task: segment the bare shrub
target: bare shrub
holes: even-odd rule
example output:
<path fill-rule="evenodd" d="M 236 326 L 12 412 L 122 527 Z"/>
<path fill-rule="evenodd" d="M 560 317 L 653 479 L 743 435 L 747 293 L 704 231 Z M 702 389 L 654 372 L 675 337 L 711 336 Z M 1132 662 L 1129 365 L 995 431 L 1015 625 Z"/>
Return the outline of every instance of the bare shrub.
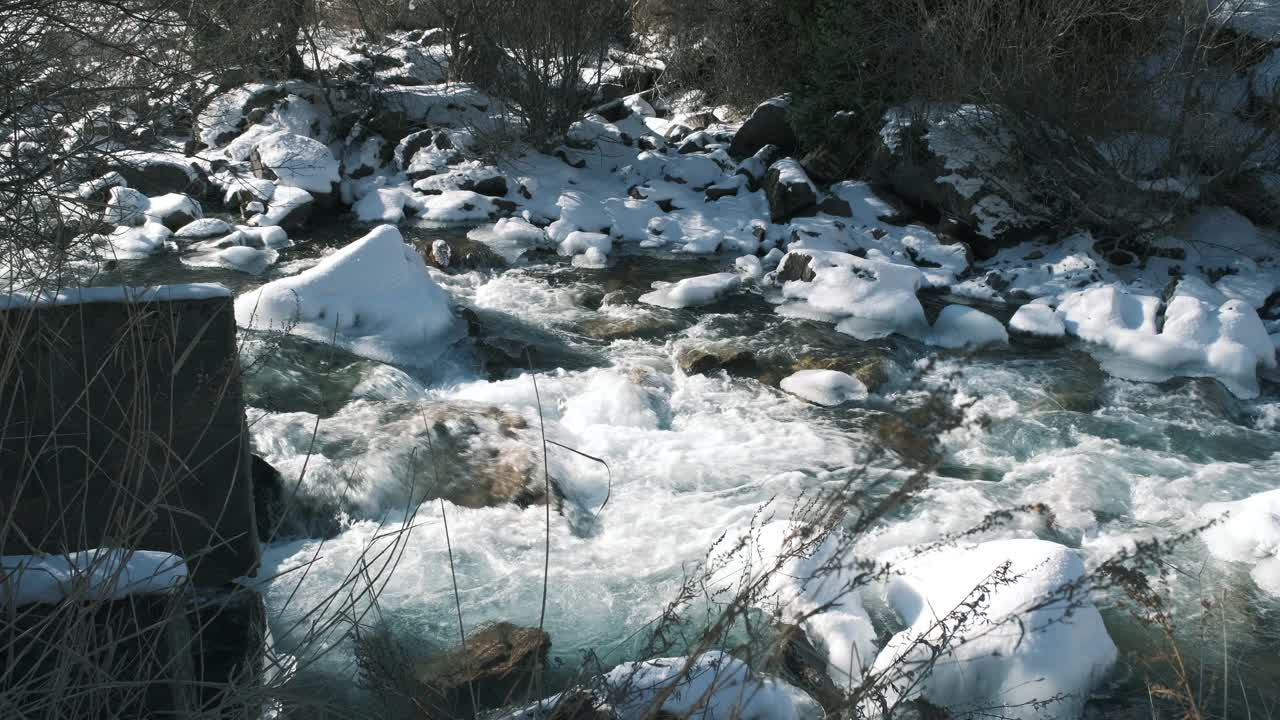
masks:
<path fill-rule="evenodd" d="M 1245 75 L 1272 47 L 1268 39 L 1250 38 L 1226 29 L 1225 22 L 1240 3 L 1226 2 L 1211 18 L 1202 3 L 1187 0 L 1071 0 L 1049 3 L 1011 3 L 1000 0 L 908 0 L 890 3 L 807 0 L 797 3 L 646 0 L 636 15 L 671 58 L 664 79 L 672 86 L 705 90 L 710 100 L 748 109 L 763 98 L 790 91 L 802 144 L 810 148 L 826 142 L 866 148 L 848 154 L 847 175 L 864 172 L 887 109 L 911 107 L 922 120 L 937 110 L 967 105 L 983 109 L 970 114 L 974 146 L 989 145 L 996 136 L 1008 136 L 1014 153 L 1000 173 L 982 179 L 1026 198 L 1028 215 L 1050 207 L 1056 222 L 1081 225 L 1103 237 L 1131 239 L 1169 226 L 1208 195 L 1228 198 L 1239 174 L 1277 166 L 1280 156 L 1275 123 L 1264 119 L 1277 100 L 1245 91 Z M 856 124 L 830 122 L 836 111 L 851 111 Z"/>

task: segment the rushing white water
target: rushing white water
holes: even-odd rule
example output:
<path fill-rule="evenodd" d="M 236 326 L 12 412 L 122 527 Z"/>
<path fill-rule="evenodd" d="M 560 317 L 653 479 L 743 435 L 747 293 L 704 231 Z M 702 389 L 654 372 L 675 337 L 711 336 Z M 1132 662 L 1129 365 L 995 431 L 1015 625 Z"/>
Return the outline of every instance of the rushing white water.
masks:
<path fill-rule="evenodd" d="M 519 370 L 524 360 L 485 375 L 464 346 L 451 352 L 432 370 L 402 369 L 303 345 L 274 356 L 249 384 L 255 446 L 291 480 L 307 465 L 304 492 L 340 498 L 349 523 L 335 539 L 282 542 L 266 547 L 262 577 L 266 577 L 277 642 L 286 652 L 299 636 L 292 623 L 338 588 L 367 555 L 400 540 L 396 567 L 365 622 L 381 619 L 415 637 L 448 646 L 458 634 L 449 546 L 466 627 L 493 621 L 539 624 L 547 563 L 545 625 L 553 640 L 552 654 L 574 667 L 588 650 L 609 664 L 635 659 L 635 643 L 721 534 L 748 525 L 760 510 L 783 518 L 802 495 L 841 483 L 881 441 L 874 428 L 885 410 L 919 407 L 931 389 L 947 388 L 969 421 L 942 437 L 944 460 L 915 504 L 857 542 L 856 553 L 867 558 L 967 530 L 989 513 L 1017 505 L 1044 503 L 1053 516 L 1019 515 L 976 538 L 1045 538 L 1080 549 L 1089 567 L 1142 539 L 1196 528 L 1204 504 L 1237 500 L 1274 487 L 1280 467 L 1280 397 L 1267 385 L 1257 400 L 1239 401 L 1209 379 L 1150 385 L 1109 378 L 1079 348 L 1015 340 L 1013 347 L 962 354 L 895 338 L 869 344 L 772 313 L 750 295 L 739 305 L 679 310 L 632 304 L 599 306 L 600 294 L 619 287 L 618 277 L 536 266 L 495 274 L 434 275 L 456 301 L 477 311 L 487 329 L 530 345 L 538 374 Z M 685 374 L 675 362 L 683 347 L 734 338 L 764 357 L 775 351 L 889 359 L 889 382 L 864 399 L 825 409 L 777 389 L 776 380 Z M 540 428 L 548 439 L 607 462 L 608 467 L 551 444 L 546 466 L 564 501 L 549 517 L 543 505 L 475 507 L 431 500 L 406 517 L 433 451 L 465 451 L 479 458 L 524 452 L 534 459 L 533 485 L 542 486 Z M 1252 584 L 1247 566 L 1214 558 L 1196 539 L 1179 549 L 1172 561 L 1193 569 L 1173 577 L 1175 595 L 1190 607 L 1206 593 L 1246 597 L 1238 622 L 1257 623 L 1277 611 L 1276 601 Z M 441 450 L 436 422 L 454 423 L 454 411 L 468 414 L 466 442 Z M 342 678 L 352 671 L 351 649 L 342 643 L 315 667 Z M 1242 654 L 1275 653 L 1275 630 L 1238 636 Z M 1124 654 L 1126 620 L 1103 603 L 1103 612 Z M 477 479 L 458 476 L 433 481 L 454 490 Z M 623 274 L 620 287 L 645 290 L 646 282 Z"/>

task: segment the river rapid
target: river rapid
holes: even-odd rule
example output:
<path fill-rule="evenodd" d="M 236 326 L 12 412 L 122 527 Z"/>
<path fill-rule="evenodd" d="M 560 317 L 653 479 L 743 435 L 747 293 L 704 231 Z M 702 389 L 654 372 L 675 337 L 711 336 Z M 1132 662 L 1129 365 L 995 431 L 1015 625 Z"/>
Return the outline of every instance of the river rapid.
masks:
<path fill-rule="evenodd" d="M 504 270 L 432 274 L 480 330 L 425 370 L 391 366 L 295 337 L 279 342 L 241 331 L 247 365 L 246 401 L 255 448 L 291 482 L 307 467 L 301 492 L 330 500 L 343 511 L 343 529 L 332 539 L 296 538 L 264 546 L 263 578 L 278 653 L 294 651 L 312 608 L 344 584 L 361 554 L 388 542 L 388 530 L 409 524 L 395 550 L 399 560 L 364 622 L 384 625 L 418 648 L 449 647 L 458 633 L 450 548 L 465 626 L 501 621 L 537 626 L 541 614 L 546 542 L 550 548 L 544 613 L 561 684 L 590 652 L 606 666 L 635 658 L 644 634 L 692 567 L 724 531 L 750 523 L 761 509 L 783 518 L 801 495 L 839 485 L 879 447 L 887 464 L 919 450 L 885 432 L 885 420 L 923 406 L 931 394 L 944 389 L 969 420 L 940 437 L 941 456 L 918 500 L 857 541 L 866 558 L 965 531 L 988 513 L 1007 507 L 1043 502 L 1053 518 L 1017 516 L 978 538 L 1039 537 L 1077 548 L 1091 567 L 1139 539 L 1176 534 L 1197 526 L 1201 506 L 1274 489 L 1280 465 L 1280 391 L 1266 382 L 1258 399 L 1240 401 L 1209 378 L 1144 384 L 1109 377 L 1077 342 L 1013 338 L 1008 348 L 954 353 L 897 336 L 866 342 L 838 333 L 828 324 L 779 316 L 762 292 L 752 289 L 703 307 L 672 310 L 635 303 L 652 282 L 733 269 L 733 256 L 691 257 L 640 251 L 616 254 L 607 270 L 578 269 L 553 255 L 529 253 Z M 1168 586 L 1193 663 L 1220 669 L 1225 648 L 1231 680 L 1273 697 L 1280 679 L 1280 602 L 1254 585 L 1246 567 L 1217 560 L 1194 538 L 1168 557 Z M 222 281 L 236 293 L 298 270 L 365 231 L 336 221 L 316 223 L 265 277 L 187 266 L 170 257 L 124 262 L 100 282 Z M 1093 704 L 1108 716 L 1149 716 L 1142 657 L 1152 652 L 1153 634 L 1133 621 L 1117 596 L 1096 598 L 1122 659 Z M 544 506 L 469 502 L 467 471 L 487 463 L 532 464 L 540 481 L 540 426 L 548 438 L 608 464 L 551 445 L 547 463 L 560 495 L 547 530 Z M 796 367 L 873 368 L 881 382 L 867 399 L 826 409 L 779 390 L 777 377 Z M 752 351 L 759 365 L 752 373 L 689 374 L 678 366 L 683 352 L 718 343 Z M 359 703 L 350 643 L 342 640 L 299 675 Z M 466 229 L 406 228 L 405 237 L 427 247 L 435 237 L 460 237 Z M 467 441 L 435 446 L 460 415 L 466 415 Z M 931 317 L 946 303 L 969 301 L 926 292 L 920 297 Z M 1013 309 L 982 306 L 1004 322 Z M 881 636 L 897 629 L 880 611 Z M 453 501 L 416 503 L 441 492 Z"/>

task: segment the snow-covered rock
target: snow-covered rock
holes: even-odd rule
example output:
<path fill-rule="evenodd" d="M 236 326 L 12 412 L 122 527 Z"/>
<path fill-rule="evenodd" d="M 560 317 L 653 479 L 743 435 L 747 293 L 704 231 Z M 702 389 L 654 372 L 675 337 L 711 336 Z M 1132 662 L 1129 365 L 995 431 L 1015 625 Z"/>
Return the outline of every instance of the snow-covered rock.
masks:
<path fill-rule="evenodd" d="M 772 222 L 781 222 L 816 204 L 818 197 L 817 188 L 809 178 L 800 163 L 790 158 L 785 158 L 774 163 L 767 172 L 763 185 L 768 200 Z"/>
<path fill-rule="evenodd" d="M 994 317 L 973 308 L 961 305 L 948 305 L 942 309 L 926 339 L 929 344 L 952 349 L 975 348 L 993 345 L 1007 345 L 1009 338 L 1005 327 Z"/>
<path fill-rule="evenodd" d="M 1066 294 L 1057 309 L 1068 333 L 1104 349 L 1098 359 L 1109 373 L 1126 379 L 1157 382 L 1180 376 L 1216 377 L 1235 395 L 1245 398 L 1256 397 L 1259 391 L 1257 370 L 1276 368 L 1275 349 L 1262 322 L 1254 310 L 1240 300 L 1230 300 L 1217 307 L 1191 294 L 1176 294 L 1165 307 L 1163 328 L 1157 333 L 1157 315 L 1161 301 L 1154 296 L 1131 293 L 1113 283 Z"/>
<path fill-rule="evenodd" d="M 173 238 L 180 240 L 195 240 L 226 235 L 232 231 L 233 227 L 227 221 L 217 218 L 202 218 L 191 222 L 174 232 Z"/>
<path fill-rule="evenodd" d="M 443 192 L 437 195 L 405 195 L 405 209 L 411 208 L 420 219 L 440 223 L 455 223 L 472 222 L 488 220 L 497 211 L 491 198 L 470 191 L 456 190 Z"/>
<path fill-rule="evenodd" d="M 192 222 L 203 218 L 203 211 L 199 202 L 186 194 L 178 193 L 170 193 L 149 199 L 147 215 L 152 221 L 158 222 L 175 231 L 180 229 Z"/>
<path fill-rule="evenodd" d="M 1044 716 L 1079 717 L 1091 690 L 1102 680 L 1117 658 L 1117 651 L 1098 612 L 1079 583 L 1084 575 L 1084 565 L 1077 552 L 1052 542 L 1020 539 L 988 542 L 969 546 L 950 546 L 894 563 L 899 572 L 887 585 L 886 600 L 909 627 L 893 636 L 877 657 L 872 671 L 926 672 L 923 664 L 930 656 L 930 646 L 946 641 L 947 649 L 925 676 L 899 680 L 898 687 L 915 683 L 920 696 L 960 717 L 969 709 L 1000 707 L 1001 717 L 1028 718 Z M 1045 708 L 1032 703 L 1062 697 Z"/>
<path fill-rule="evenodd" d="M 594 696 L 593 704 L 612 708 L 611 716 L 623 720 L 642 720 L 656 716 L 708 720 L 816 720 L 822 716 L 822 708 L 800 690 L 784 682 L 755 673 L 743 661 L 716 649 L 693 658 L 673 657 L 621 664 L 589 683 L 588 697 Z M 516 712 L 503 716 L 501 720 L 550 720 L 564 715 L 564 708 L 571 700 L 567 693 L 547 698 Z"/>
<path fill-rule="evenodd" d="M 265 84 L 248 84 L 215 96 L 201 112 L 196 120 L 201 140 L 205 145 L 216 148 L 224 145 L 236 137 L 244 127 L 246 106 L 255 99 L 273 91 L 273 87 Z"/>
<path fill-rule="evenodd" d="M 852 558 L 842 556 L 844 550 L 837 535 L 814 535 L 811 528 L 784 521 L 772 521 L 752 530 L 731 532 L 723 547 L 742 548 L 728 557 L 725 567 L 716 571 L 716 577 L 722 579 L 715 589 L 734 594 L 742 588 L 734 583 L 752 583 L 767 575 L 763 590 L 751 599 L 767 611 L 781 611 L 783 622 L 800 623 L 808 636 L 826 655 L 828 673 L 837 684 L 847 684 L 852 678 L 855 683 L 875 655 L 875 632 L 855 581 L 859 571 Z"/>
<path fill-rule="evenodd" d="M 1238 501 L 1206 504 L 1200 511 L 1201 517 L 1207 520 L 1218 520 L 1216 524 L 1204 531 L 1202 537 L 1210 552 L 1221 560 L 1252 565 L 1251 576 L 1261 589 L 1273 595 L 1280 596 L 1280 489 L 1256 494 Z"/>
<path fill-rule="evenodd" d="M 654 711 L 662 711 L 674 717 L 698 717 L 707 720 L 800 720 L 797 699 L 802 693 L 780 681 L 758 675 L 740 660 L 720 651 L 709 651 L 695 658 L 665 658 L 636 663 L 624 663 L 605 674 L 604 682 L 619 698 L 613 705 L 623 719 L 650 717 Z M 666 694 L 658 708 L 652 707 L 660 696 Z M 676 692 L 664 692 L 675 686 Z"/>
<path fill-rule="evenodd" d="M 215 267 L 239 271 L 251 274 L 261 274 L 278 259 L 278 253 L 275 249 L 251 247 L 244 245 L 232 245 L 222 248 L 199 249 L 195 253 L 183 256 L 181 260 L 184 264 L 195 267 Z"/>
<path fill-rule="evenodd" d="M 814 250 L 787 253 L 776 273 L 782 284 L 783 304 L 776 309 L 779 314 L 835 322 L 838 330 L 864 340 L 877 338 L 897 333 L 912 337 L 924 337 L 929 328 L 916 294 L 922 282 L 922 273 L 913 267 L 865 259 L 847 253 Z"/>
<path fill-rule="evenodd" d="M 392 224 L 399 224 L 404 218 L 405 195 L 404 191 L 398 188 L 383 188 L 379 187 L 368 193 L 351 207 L 358 221 L 363 223 Z"/>
<path fill-rule="evenodd" d="M 558 253 L 563 256 L 577 256 L 591 253 L 589 260 L 593 263 L 598 261 L 601 257 L 606 258 L 612 249 L 612 240 L 610 236 L 602 233 L 588 232 L 575 230 L 569 233 L 558 245 Z"/>
<path fill-rule="evenodd" d="M 172 232 L 161 223 L 148 222 L 140 226 L 135 227 L 121 226 L 105 236 L 97 236 L 103 246 L 107 256 L 115 260 L 138 259 L 164 252 L 169 248 L 169 242 Z"/>
<path fill-rule="evenodd" d="M 461 323 L 453 316 L 448 294 L 429 277 L 424 261 L 393 226 L 383 225 L 323 259 L 320 263 L 298 275 L 274 281 L 238 297 L 235 304 L 237 323 L 251 329 L 289 329 L 313 340 L 333 343 L 354 353 L 385 362 L 417 366 L 430 366 L 462 333 Z"/>
<path fill-rule="evenodd" d="M 0 576 L 5 580 L 0 586 L 0 608 L 11 608 L 34 604 L 56 604 L 68 599 L 77 601 L 122 599 L 129 596 L 172 592 L 185 584 L 188 574 L 187 566 L 182 558 L 167 552 L 141 550 L 95 549 L 55 555 L 12 555 L 0 557 Z"/>
<path fill-rule="evenodd" d="M 134 189 L 124 186 L 109 187 L 109 196 L 103 221 L 113 225 L 134 227 L 143 225 L 147 220 L 147 212 L 150 205 L 149 199 L 142 193 Z"/>
<path fill-rule="evenodd" d="M 850 400 L 866 399 L 868 391 L 864 384 L 849 374 L 833 370 L 819 369 L 808 369 L 798 371 L 780 381 L 780 387 L 787 392 L 814 403 L 826 406 L 836 406 Z"/>
<path fill-rule="evenodd" d="M 1066 333 L 1065 324 L 1050 305 L 1039 303 L 1031 303 L 1019 307 L 1010 320 L 1009 329 L 1013 331 L 1035 336 L 1052 338 L 1063 337 Z"/>
<path fill-rule="evenodd" d="M 254 218 L 256 224 L 262 226 L 278 226 L 292 229 L 300 227 L 310 218 L 315 198 L 308 191 L 296 187 L 281 185 L 276 188 L 266 206 L 265 211 Z"/>
<path fill-rule="evenodd" d="M 273 174 L 280 185 L 294 187 L 314 193 L 326 194 L 332 192 L 334 184 L 340 180 L 339 163 L 327 146 L 309 137 L 288 132 L 281 131 L 271 133 L 263 137 L 257 142 L 255 150 L 255 166 Z"/>
<path fill-rule="evenodd" d="M 675 309 L 712 303 L 741 286 L 742 282 L 741 277 L 734 273 L 723 272 L 687 278 L 674 283 L 655 282 L 653 291 L 640 296 L 639 301 L 647 304 Z"/>

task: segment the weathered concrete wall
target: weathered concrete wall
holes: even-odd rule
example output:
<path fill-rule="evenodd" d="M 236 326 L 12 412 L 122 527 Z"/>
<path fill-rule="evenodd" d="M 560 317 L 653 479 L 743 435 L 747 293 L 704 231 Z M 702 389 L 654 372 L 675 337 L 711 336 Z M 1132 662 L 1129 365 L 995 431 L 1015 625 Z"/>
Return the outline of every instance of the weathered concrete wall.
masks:
<path fill-rule="evenodd" d="M 219 585 L 256 570 L 259 558 L 250 469 L 250 442 L 245 426 L 231 297 L 143 302 L 107 302 L 14 308 L 0 311 L 0 553 L 57 552 L 102 547 L 166 550 L 185 557 L 196 585 Z"/>
<path fill-rule="evenodd" d="M 184 610 L 186 600 L 183 594 L 134 595 L 96 604 L 35 605 L 2 610 L 7 620 L 0 625 L 0 678 L 0 718 L 19 718 L 107 720 L 122 718 L 190 718 L 198 705 L 200 684 L 193 673 L 190 624 Z"/>

